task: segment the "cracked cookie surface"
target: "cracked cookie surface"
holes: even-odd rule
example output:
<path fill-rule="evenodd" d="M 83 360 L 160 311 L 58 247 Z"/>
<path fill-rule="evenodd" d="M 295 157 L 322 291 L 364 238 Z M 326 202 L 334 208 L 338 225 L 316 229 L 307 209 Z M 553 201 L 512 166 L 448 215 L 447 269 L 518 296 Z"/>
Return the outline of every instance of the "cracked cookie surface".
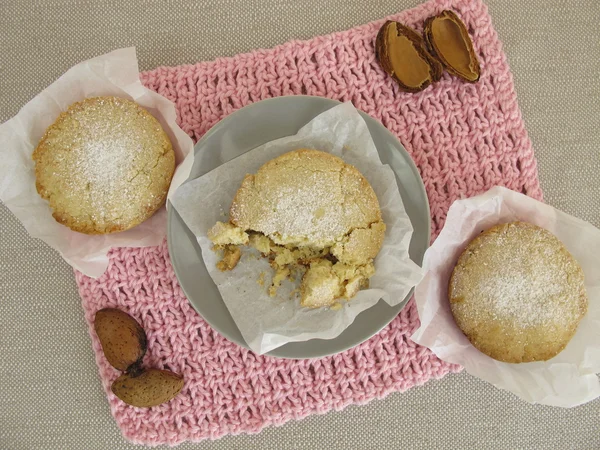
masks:
<path fill-rule="evenodd" d="M 143 222 L 153 215 L 164 203 L 175 167 L 175 156 L 170 140 L 157 120 L 144 109 L 132 101 L 115 97 L 95 97 L 73 104 L 48 128 L 34 152 L 32 157 L 35 162 L 37 192 L 49 202 L 55 219 L 75 231 L 90 234 L 104 234 L 127 230 Z"/>
<path fill-rule="evenodd" d="M 303 274 L 300 291 L 302 307 L 335 306 L 339 298 L 349 299 L 368 284 L 368 280 L 374 273 L 373 261 L 382 246 L 385 230 L 377 198 L 370 184 L 357 169 L 336 156 L 316 150 L 300 149 L 280 156 L 264 164 L 255 175 L 246 175 L 230 207 L 230 224 L 218 223 L 207 233 L 218 250 L 227 245 L 249 245 L 268 257 L 275 272 L 269 294 L 275 296 L 278 287 L 285 278 L 299 272 Z"/>
<path fill-rule="evenodd" d="M 251 230 L 263 233 L 277 244 L 286 245 L 320 247 L 331 246 L 355 229 L 367 227 L 382 220 L 377 198 L 371 186 L 359 171 L 336 156 L 316 150 L 300 149 L 280 156 L 264 164 L 255 175 L 247 175 L 236 195 L 230 209 L 230 222 L 244 230 Z"/>

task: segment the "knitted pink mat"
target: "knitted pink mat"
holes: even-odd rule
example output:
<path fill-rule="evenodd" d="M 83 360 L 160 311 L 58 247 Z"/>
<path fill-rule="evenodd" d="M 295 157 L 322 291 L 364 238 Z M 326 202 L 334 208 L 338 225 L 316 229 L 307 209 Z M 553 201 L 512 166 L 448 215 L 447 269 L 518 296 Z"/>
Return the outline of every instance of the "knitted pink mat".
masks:
<path fill-rule="evenodd" d="M 126 439 L 150 445 L 217 438 L 226 434 L 255 433 L 265 427 L 383 397 L 393 391 L 402 391 L 461 368 L 442 362 L 427 349 L 414 344 L 408 337 L 418 325 L 417 311 L 412 300 L 391 324 L 370 340 L 341 354 L 316 360 L 284 360 L 256 355 L 230 342 L 211 329 L 187 302 L 173 272 L 165 245 L 144 249 L 114 248 L 107 272 L 98 281 L 76 274 L 100 375 L 114 416 Z M 379 120 L 400 139 L 417 164 L 425 183 L 431 207 L 433 236 L 437 236 L 445 220 L 447 209 L 455 199 L 479 194 L 499 184 L 541 199 L 534 156 L 517 104 L 511 74 L 485 6 L 480 1 L 434 0 L 391 17 L 421 31 L 424 19 L 445 9 L 455 9 L 468 26 L 483 69 L 480 82 L 469 85 L 445 74 L 440 82 L 418 94 L 402 93 L 376 63 L 373 42 L 383 20 L 305 42 L 293 41 L 275 48 L 197 64 L 169 68 L 163 67 L 141 74 L 143 83 L 176 103 L 180 125 L 195 141 L 226 115 L 250 103 L 274 96 L 306 94 L 353 102 L 355 106 Z M 108 306 L 122 308 L 141 322 L 147 333 L 149 349 L 145 364 L 167 368 L 185 375 L 184 391 L 169 403 L 146 410 L 124 405 L 109 390 L 118 373 L 106 362 L 93 329 L 94 311 Z"/>

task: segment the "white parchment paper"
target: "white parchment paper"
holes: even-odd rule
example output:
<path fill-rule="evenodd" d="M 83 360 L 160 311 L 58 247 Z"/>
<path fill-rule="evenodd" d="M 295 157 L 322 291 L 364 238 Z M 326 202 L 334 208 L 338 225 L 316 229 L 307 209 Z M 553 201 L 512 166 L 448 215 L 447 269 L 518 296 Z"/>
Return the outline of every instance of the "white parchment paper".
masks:
<path fill-rule="evenodd" d="M 422 277 L 422 270 L 408 257 L 408 249 L 413 230 L 410 220 L 405 211 L 393 171 L 381 162 L 364 120 L 350 102 L 335 107 L 317 116 L 295 135 L 270 142 L 230 161 L 201 177 L 184 184 L 176 191 L 171 201 L 186 224 L 196 236 L 201 247 L 204 261 L 244 339 L 252 350 L 261 355 L 287 343 L 307 340 L 315 338 L 330 339 L 337 336 L 352 323 L 358 314 L 376 303 L 382 298 L 392 306 L 401 302 Z M 387 229 L 383 246 L 375 261 L 376 272 L 370 281 L 370 288 L 360 292 L 340 310 L 301 308 L 297 297 L 290 294 L 299 283 L 284 282 L 276 298 L 270 298 L 267 293 L 273 273 L 266 259 L 259 257 L 258 253 L 245 249 L 241 260 L 233 271 L 219 272 L 215 266 L 220 257 L 211 250 L 212 246 L 206 232 L 218 221 L 227 221 L 227 213 L 234 196 L 246 174 L 255 172 L 267 161 L 286 152 L 301 148 L 314 148 L 334 154 L 358 168 L 371 184 L 378 198 Z M 264 272 L 264 287 L 257 282 Z"/>
<path fill-rule="evenodd" d="M 582 404 L 600 396 L 600 383 L 596 373 L 600 373 L 600 231 L 590 224 L 519 193 L 500 187 L 496 187 L 482 195 L 464 200 L 458 200 L 450 207 L 444 228 L 432 246 L 426 252 L 424 262 L 425 277 L 416 289 L 415 296 L 421 324 L 411 338 L 418 344 L 428 347 L 441 359 L 464 366 L 469 373 L 517 395 L 528 402 L 565 407 L 570 407 Z M 457 259 L 469 242 L 482 231 L 496 224 L 510 222 L 516 220 L 526 221 L 547 229 L 557 236 L 581 265 L 585 275 L 585 284 L 589 300 L 588 312 L 581 322 L 574 337 L 564 350 L 550 361 L 516 364 L 505 363 L 494 360 L 473 347 L 454 322 L 448 302 L 447 289 L 450 276 Z"/>
<path fill-rule="evenodd" d="M 96 278 L 103 274 L 108 264 L 107 252 L 112 247 L 140 247 L 157 245 L 161 243 L 166 233 L 166 211 L 164 207 L 147 221 L 128 231 L 107 235 L 91 236 L 73 231 L 55 221 L 48 203 L 38 195 L 35 185 L 35 164 L 31 157 L 44 132 L 69 105 L 87 98 L 97 96 L 115 96 L 133 100 L 150 112 L 161 124 L 171 141 L 175 151 L 177 167 L 168 196 L 188 177 L 192 162 L 190 158 L 181 164 L 187 154 L 193 154 L 193 141 L 176 123 L 176 107 L 167 99 L 143 86 L 140 82 L 135 48 L 124 48 L 77 64 L 23 107 L 17 115 L 0 126 L 0 149 L 2 161 L 0 165 L 0 198 L 22 223 L 31 236 L 41 239 L 59 252 L 70 265 L 87 275 Z"/>

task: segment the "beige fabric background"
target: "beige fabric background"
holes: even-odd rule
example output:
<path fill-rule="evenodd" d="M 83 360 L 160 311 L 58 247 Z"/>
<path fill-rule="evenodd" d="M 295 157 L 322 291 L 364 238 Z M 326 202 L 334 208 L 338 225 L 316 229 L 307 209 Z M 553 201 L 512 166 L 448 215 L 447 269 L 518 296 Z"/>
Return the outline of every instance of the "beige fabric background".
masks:
<path fill-rule="evenodd" d="M 136 45 L 141 69 L 195 62 L 353 27 L 417 5 L 417 0 L 164 0 L 0 0 L 0 123 L 15 114 L 22 105 L 78 61 L 121 47 Z M 132 447 L 121 437 L 102 391 L 72 271 L 55 252 L 37 240 L 30 239 L 12 215 L 0 205 L 0 449 L 123 449 Z M 600 153 L 597 148 L 600 137 L 600 10 L 599 1 L 489 0 L 490 11 L 511 65 L 522 111 L 539 161 L 541 182 L 548 203 L 600 226 Z M 600 448 L 600 400 L 571 410 L 529 405 L 463 372 L 368 404 L 267 429 L 257 436 L 228 436 L 216 442 L 185 444 L 179 448 L 234 449 L 387 449 L 410 448 Z"/>

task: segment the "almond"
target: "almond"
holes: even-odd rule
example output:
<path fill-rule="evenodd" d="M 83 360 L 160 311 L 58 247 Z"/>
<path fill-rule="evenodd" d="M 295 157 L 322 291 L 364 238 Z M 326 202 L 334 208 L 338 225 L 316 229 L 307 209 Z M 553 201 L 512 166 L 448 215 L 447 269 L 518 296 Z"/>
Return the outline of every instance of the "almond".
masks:
<path fill-rule="evenodd" d="M 177 395 L 183 387 L 184 383 L 183 377 L 167 370 L 153 369 L 148 369 L 135 376 L 131 374 L 123 374 L 114 381 L 111 387 L 112 392 L 121 400 L 130 405 L 138 407 L 152 407 L 169 401 Z"/>
<path fill-rule="evenodd" d="M 138 371 L 147 348 L 147 340 L 145 332 L 136 320 L 128 314 L 116 308 L 106 308 L 97 311 L 95 316 L 94 327 L 100 341 L 105 356 L 110 364 L 115 368 L 122 371 Z"/>
<path fill-rule="evenodd" d="M 376 39 L 376 56 L 383 70 L 395 80 L 404 91 L 411 92 L 417 92 L 424 89 L 434 82 L 440 79 L 443 69 L 441 65 L 429 52 L 422 37 L 412 29 L 400 23 L 388 20 L 380 29 Z"/>
<path fill-rule="evenodd" d="M 424 31 L 425 40 L 431 53 L 439 59 L 448 72 L 468 82 L 475 82 L 479 80 L 480 76 L 480 66 L 470 37 L 467 28 L 454 11 L 446 10 L 440 14 L 430 18 L 425 22 Z"/>

